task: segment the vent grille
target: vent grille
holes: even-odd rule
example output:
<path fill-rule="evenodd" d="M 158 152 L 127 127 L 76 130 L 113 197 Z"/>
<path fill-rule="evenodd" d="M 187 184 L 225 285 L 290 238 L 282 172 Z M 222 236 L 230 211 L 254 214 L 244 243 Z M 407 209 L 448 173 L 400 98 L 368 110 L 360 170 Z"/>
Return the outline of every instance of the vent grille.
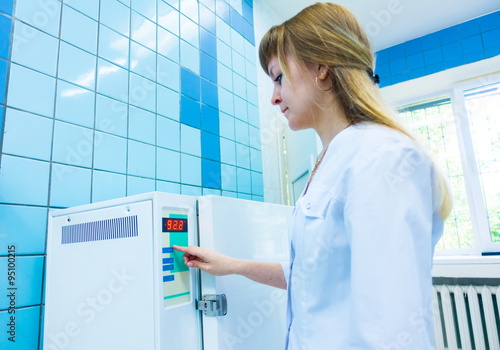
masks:
<path fill-rule="evenodd" d="M 138 230 L 137 215 L 124 217 L 78 224 L 65 226 L 62 227 L 62 233 L 61 244 L 69 244 L 87 242 L 125 238 L 135 237 L 138 236 Z"/>

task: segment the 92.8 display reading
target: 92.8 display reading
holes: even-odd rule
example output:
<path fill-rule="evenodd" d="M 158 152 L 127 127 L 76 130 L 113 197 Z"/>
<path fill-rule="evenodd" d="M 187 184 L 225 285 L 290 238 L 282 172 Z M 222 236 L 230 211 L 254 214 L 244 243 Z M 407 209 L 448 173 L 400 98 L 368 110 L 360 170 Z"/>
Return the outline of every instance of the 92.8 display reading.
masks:
<path fill-rule="evenodd" d="M 187 219 L 169 218 L 163 218 L 162 221 L 162 232 L 187 232 Z"/>

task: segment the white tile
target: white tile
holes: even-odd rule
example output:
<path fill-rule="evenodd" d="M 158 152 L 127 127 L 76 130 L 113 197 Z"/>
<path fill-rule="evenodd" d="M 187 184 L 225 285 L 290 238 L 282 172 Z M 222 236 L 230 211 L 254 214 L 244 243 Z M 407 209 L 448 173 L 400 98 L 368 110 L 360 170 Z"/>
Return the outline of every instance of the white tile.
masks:
<path fill-rule="evenodd" d="M 219 109 L 223 112 L 230 115 L 234 115 L 234 105 L 233 94 L 225 89 L 220 87 L 218 87 Z"/>
<path fill-rule="evenodd" d="M 245 74 L 246 79 L 252 83 L 252 84 L 257 85 L 257 69 L 261 69 L 260 65 L 257 67 L 249 61 L 247 60 L 245 60 L 246 68 L 246 76 Z"/>
<path fill-rule="evenodd" d="M 57 164 L 52 164 L 52 170 L 53 176 L 51 177 L 50 196 L 50 206 L 55 207 L 71 207 L 79 205 L 89 204 L 91 199 L 91 170 L 82 168 Z M 62 174 L 61 176 L 57 176 L 56 174 Z"/>
<path fill-rule="evenodd" d="M 128 72 L 120 67 L 100 59 L 99 59 L 98 63 L 97 86 L 97 91 L 99 93 L 124 102 L 128 102 L 129 86 Z"/>
<path fill-rule="evenodd" d="M 189 154 L 196 156 L 201 157 L 201 134 L 200 130 L 183 124 L 181 124 L 181 152 Z"/>
<path fill-rule="evenodd" d="M 139 141 L 155 145 L 156 123 L 156 118 L 154 113 L 138 108 L 129 105 L 129 138 Z"/>
<path fill-rule="evenodd" d="M 20 66 L 16 64 L 11 64 L 9 82 L 9 87 L 7 101 L 7 105 L 46 116 L 53 117 L 55 93 L 55 79 L 29 69 Z"/>
<path fill-rule="evenodd" d="M 61 2 L 54 0 L 47 0 L 43 2 L 38 0 L 24 0 L 15 2 L 15 17 L 20 20 L 45 32 L 55 37 L 57 37 L 59 33 Z"/>
<path fill-rule="evenodd" d="M 247 102 L 243 99 L 237 96 L 234 96 L 234 106 L 235 116 L 236 118 L 246 122 L 248 121 L 248 117 Z"/>
<path fill-rule="evenodd" d="M 49 173 L 50 163 L 5 155 L 2 155 L 2 166 L 0 169 L 0 202 L 4 203 L 36 205 L 46 206 L 48 201 Z"/>
<path fill-rule="evenodd" d="M 156 44 L 156 27 L 155 23 L 137 13 L 133 11 L 131 13 L 131 39 L 145 46 L 154 51 L 157 49 Z"/>
<path fill-rule="evenodd" d="M 181 187 L 179 183 L 174 183 L 163 181 L 157 181 L 156 183 L 156 187 L 157 191 L 163 192 L 176 194 L 180 194 L 181 192 Z"/>
<path fill-rule="evenodd" d="M 246 71 L 245 58 L 235 50 L 232 50 L 232 68 L 235 72 L 244 77 L 246 76 Z"/>
<path fill-rule="evenodd" d="M 92 165 L 92 158 L 94 139 L 93 130 L 69 124 L 64 122 L 56 121 L 54 131 L 54 139 L 52 155 L 52 160 L 56 162 L 90 168 Z"/>
<path fill-rule="evenodd" d="M 155 166 L 156 154 L 154 146 L 130 140 L 128 142 L 128 151 L 127 174 L 142 177 L 155 178 Z"/>
<path fill-rule="evenodd" d="M 63 81 L 58 81 L 56 101 L 56 111 L 55 115 L 56 119 L 67 121 L 72 123 L 91 128 L 94 127 L 95 96 L 94 92 Z"/>
<path fill-rule="evenodd" d="M 233 140 L 235 139 L 235 119 L 234 117 L 220 111 L 219 116 L 219 124 L 220 136 L 221 136 L 228 139 Z"/>
<path fill-rule="evenodd" d="M 218 39 L 217 40 L 217 60 L 225 65 L 225 66 L 230 67 L 232 66 L 232 58 L 231 53 L 232 51 L 229 45 Z"/>
<path fill-rule="evenodd" d="M 158 0 L 158 25 L 161 26 L 177 36 L 179 35 L 179 28 L 180 16 L 179 11 L 167 4 L 161 0 Z"/>
<path fill-rule="evenodd" d="M 126 176 L 124 175 L 94 170 L 93 173 L 92 196 L 92 202 L 97 202 L 124 197 L 126 196 Z"/>
<path fill-rule="evenodd" d="M 231 45 L 231 29 L 229 25 L 224 22 L 221 18 L 217 17 L 216 18 L 216 34 L 217 38 L 218 38 L 226 43 L 226 44 Z"/>
<path fill-rule="evenodd" d="M 202 195 L 202 188 L 200 187 L 191 186 L 187 185 L 182 185 L 181 188 L 181 194 L 186 195 L 193 196 L 197 197 Z"/>
<path fill-rule="evenodd" d="M 180 182 L 180 169 L 181 165 L 180 160 L 180 153 L 178 152 L 165 149 L 157 147 L 157 179 L 175 182 Z"/>
<path fill-rule="evenodd" d="M 258 91 L 257 86 L 254 85 L 247 81 L 246 82 L 246 97 L 247 101 L 251 103 L 256 106 L 258 106 L 259 102 L 258 95 Z M 243 85 L 243 80 L 242 83 Z"/>
<path fill-rule="evenodd" d="M 241 76 L 235 72 L 233 72 L 232 76 L 233 80 L 234 90 L 235 95 L 236 95 L 243 99 L 247 99 L 247 90 L 246 92 L 247 81 Z"/>
<path fill-rule="evenodd" d="M 99 57 L 102 57 L 109 61 L 122 67 L 128 70 L 129 66 L 129 44 L 130 42 L 128 38 L 106 27 L 107 26 L 100 25 L 99 34 Z"/>
<path fill-rule="evenodd" d="M 250 151 L 248 146 L 237 143 L 236 144 L 236 165 L 241 168 L 250 169 Z"/>
<path fill-rule="evenodd" d="M 116 0 L 101 0 L 100 7 L 100 22 L 105 25 L 117 32 L 128 37 L 130 32 L 130 16 L 131 12 L 129 8 L 122 3 Z"/>
<path fill-rule="evenodd" d="M 180 91 L 180 66 L 176 63 L 165 58 L 159 55 L 157 57 L 157 80 L 158 84 L 160 84 L 169 88 L 176 91 Z"/>
<path fill-rule="evenodd" d="M 186 16 L 190 18 L 195 22 L 197 23 L 199 22 L 199 18 L 198 14 L 199 10 L 198 5 L 198 1 L 196 0 L 180 0 L 180 12 L 184 14 Z"/>
<path fill-rule="evenodd" d="M 64 42 L 60 42 L 60 48 L 58 77 L 75 84 L 95 91 L 96 56 L 95 56 Z"/>
<path fill-rule="evenodd" d="M 127 152 L 127 139 L 99 132 L 95 132 L 94 155 L 94 168 L 96 169 L 126 174 Z"/>
<path fill-rule="evenodd" d="M 6 112 L 2 151 L 4 153 L 10 154 L 43 160 L 50 160 L 52 136 L 53 121 L 49 118 L 37 116 L 32 114 L 21 111 L 8 108 Z"/>
<path fill-rule="evenodd" d="M 222 190 L 236 191 L 237 189 L 237 180 L 236 167 L 228 165 L 222 164 L 221 165 L 221 182 Z"/>
<path fill-rule="evenodd" d="M 236 165 L 236 149 L 235 142 L 221 137 L 220 141 L 221 163 L 224 163 L 232 165 Z"/>
<path fill-rule="evenodd" d="M 155 180 L 132 176 L 127 176 L 127 196 L 129 196 L 146 193 L 156 191 L 156 184 Z"/>
<path fill-rule="evenodd" d="M 55 38 L 43 32 L 26 25 L 19 21 L 15 21 L 12 49 L 12 61 L 49 75 L 55 76 L 58 51 L 58 40 Z"/>
<path fill-rule="evenodd" d="M 179 63 L 180 59 L 180 39 L 179 37 L 160 27 L 158 27 L 158 41 L 157 45 L 158 53 L 164 56 L 174 62 Z"/>
<path fill-rule="evenodd" d="M 217 81 L 218 85 L 229 91 L 233 92 L 233 86 L 232 71 L 227 67 L 221 63 L 217 61 Z"/>
<path fill-rule="evenodd" d="M 185 154 L 181 154 L 181 183 L 184 184 L 196 186 L 201 186 L 201 158 Z"/>
<path fill-rule="evenodd" d="M 232 28 L 230 29 L 231 43 L 231 47 L 235 50 L 241 55 L 245 55 L 245 40 L 237 31 Z"/>
<path fill-rule="evenodd" d="M 90 17 L 95 20 L 99 19 L 98 18 L 99 6 L 100 0 L 64 0 L 64 5 L 68 5 L 82 13 Z"/>
<path fill-rule="evenodd" d="M 134 10 L 138 12 L 150 20 L 154 22 L 156 22 L 156 0 L 131 0 L 131 8 Z"/>
<path fill-rule="evenodd" d="M 246 145 L 250 144 L 249 143 L 249 125 L 245 122 L 242 121 L 238 119 L 235 119 L 235 138 L 236 142 Z"/>
<path fill-rule="evenodd" d="M 180 51 L 181 65 L 186 68 L 198 75 L 200 74 L 200 57 L 199 50 L 187 43 L 181 40 L 180 45 Z"/>
<path fill-rule="evenodd" d="M 199 49 L 200 46 L 199 25 L 191 20 L 191 19 L 181 14 L 180 19 L 180 38 L 187 42 L 196 48 Z"/>
<path fill-rule="evenodd" d="M 129 103 L 129 104 L 146 109 L 152 112 L 156 112 L 156 83 L 149 80 L 133 73 L 130 73 Z"/>
<path fill-rule="evenodd" d="M 96 54 L 97 48 L 97 30 L 98 26 L 96 21 L 84 15 L 68 6 L 64 5 L 63 10 L 61 28 L 61 36 L 62 40 L 66 41 L 93 54 Z"/>
<path fill-rule="evenodd" d="M 127 137 L 127 130 L 128 108 L 126 104 L 102 95 L 96 94 L 96 129 L 104 132 L 124 137 Z"/>
<path fill-rule="evenodd" d="M 156 81 L 156 65 L 157 67 L 156 56 L 157 56 L 155 52 L 150 50 L 145 47 L 134 42 L 130 42 L 130 70 L 139 75 L 153 81 Z"/>
<path fill-rule="evenodd" d="M 161 147 L 166 148 L 177 151 L 180 151 L 180 123 L 176 121 L 161 116 L 157 116 L 157 145 Z"/>
<path fill-rule="evenodd" d="M 180 121 L 180 97 L 179 93 L 170 89 L 164 87 L 160 85 L 157 85 L 157 113 L 174 120 Z"/>

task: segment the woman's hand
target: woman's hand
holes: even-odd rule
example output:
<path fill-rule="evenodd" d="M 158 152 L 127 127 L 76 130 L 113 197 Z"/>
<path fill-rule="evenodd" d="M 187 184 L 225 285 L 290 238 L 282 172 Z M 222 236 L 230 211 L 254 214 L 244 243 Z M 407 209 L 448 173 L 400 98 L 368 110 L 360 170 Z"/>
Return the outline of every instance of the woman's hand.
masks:
<path fill-rule="evenodd" d="M 229 257 L 208 249 L 194 246 L 185 247 L 173 245 L 173 249 L 184 253 L 183 259 L 186 265 L 190 267 L 198 268 L 206 272 L 216 276 L 221 276 L 233 274 L 238 274 L 260 283 L 283 289 L 287 288 L 286 280 L 282 269 L 281 264 L 237 259 Z"/>
<path fill-rule="evenodd" d="M 232 274 L 234 273 L 233 268 L 235 259 L 229 257 L 208 249 L 194 246 L 185 247 L 173 245 L 173 249 L 184 253 L 183 259 L 187 266 L 197 268 L 216 276 L 222 276 Z"/>

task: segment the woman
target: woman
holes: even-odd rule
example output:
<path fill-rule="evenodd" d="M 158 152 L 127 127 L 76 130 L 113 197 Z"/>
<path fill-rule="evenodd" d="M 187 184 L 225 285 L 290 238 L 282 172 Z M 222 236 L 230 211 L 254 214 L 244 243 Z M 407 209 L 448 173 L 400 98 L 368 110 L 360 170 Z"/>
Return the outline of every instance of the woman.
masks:
<path fill-rule="evenodd" d="M 233 259 L 205 249 L 175 247 L 185 253 L 186 264 L 216 275 L 239 274 L 259 282 L 288 290 L 288 312 L 287 349 L 433 349 L 431 271 L 434 246 L 442 235 L 443 221 L 452 209 L 451 196 L 445 179 L 428 155 L 409 133 L 396 122 L 396 114 L 383 103 L 373 72 L 374 64 L 369 42 L 359 23 L 346 8 L 332 3 L 317 3 L 305 9 L 289 20 L 267 31 L 260 45 L 260 63 L 275 84 L 271 103 L 280 107 L 292 130 L 314 129 L 322 140 L 323 148 L 305 190 L 296 204 L 291 230 L 290 261 L 282 264 L 256 262 Z"/>

